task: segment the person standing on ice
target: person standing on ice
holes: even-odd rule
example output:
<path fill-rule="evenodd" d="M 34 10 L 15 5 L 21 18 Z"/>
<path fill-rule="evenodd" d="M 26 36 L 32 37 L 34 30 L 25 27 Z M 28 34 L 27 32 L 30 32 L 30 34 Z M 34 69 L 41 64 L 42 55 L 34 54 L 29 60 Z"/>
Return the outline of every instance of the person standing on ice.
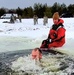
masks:
<path fill-rule="evenodd" d="M 14 23 L 15 19 L 13 14 L 12 14 L 10 19 L 10 23 Z"/>
<path fill-rule="evenodd" d="M 34 25 L 38 24 L 38 16 L 36 15 L 33 16 L 34 24 Z"/>
<path fill-rule="evenodd" d="M 41 45 L 40 48 L 50 48 L 55 47 L 53 48 L 58 47 L 62 47 L 65 43 L 65 34 L 66 28 L 65 30 L 63 23 L 65 22 L 59 17 L 59 13 L 57 12 L 56 11 L 53 15 L 53 21 L 54 25 L 53 23 L 52 27 L 49 32 L 48 37 L 46 40 L 43 40 Z"/>
<path fill-rule="evenodd" d="M 48 17 L 45 15 L 43 18 L 43 25 L 46 25 L 48 22 Z"/>
<path fill-rule="evenodd" d="M 20 22 L 22 22 L 21 18 L 22 18 L 20 14 L 18 17 Z"/>

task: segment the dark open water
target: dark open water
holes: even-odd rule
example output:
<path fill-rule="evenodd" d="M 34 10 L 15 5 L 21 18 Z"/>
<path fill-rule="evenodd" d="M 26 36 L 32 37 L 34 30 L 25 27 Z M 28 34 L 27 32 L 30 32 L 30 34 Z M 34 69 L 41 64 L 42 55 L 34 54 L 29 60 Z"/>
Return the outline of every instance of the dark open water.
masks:
<path fill-rule="evenodd" d="M 10 51 L 10 52 L 2 53 L 0 54 L 0 75 L 38 75 L 38 74 L 28 73 L 23 71 L 21 71 L 20 74 L 18 72 L 13 71 L 10 67 L 11 66 L 11 62 L 16 60 L 16 59 L 20 57 L 23 57 L 24 55 L 26 56 L 31 53 L 32 49 L 29 50 Z M 61 58 L 59 58 L 59 62 L 61 59 L 64 59 L 64 61 L 63 62 L 62 61 L 60 65 L 61 67 L 60 67 L 60 71 L 62 71 L 64 73 L 63 75 L 74 75 L 74 72 L 73 71 L 70 71 L 70 72 L 68 71 L 69 69 L 71 70 L 71 69 L 73 70 L 74 69 L 74 60 L 73 57 L 71 57 L 67 55 Z M 53 75 L 58 75 L 58 73 L 54 74 Z M 46 75 L 52 75 L 48 73 Z M 53 54 L 50 55 L 53 56 Z M 42 75 L 44 75 L 43 73 Z M 60 75 L 62 75 L 61 73 Z M 45 53 L 44 54 L 45 54 Z M 46 54 L 47 54 L 47 53 Z M 72 65 L 71 64 L 72 64 Z M 62 66 L 61 65 L 62 65 Z M 65 74 L 66 73 L 66 74 Z"/>
<path fill-rule="evenodd" d="M 8 75 L 9 72 L 10 73 L 12 71 L 10 67 L 12 61 L 14 61 L 18 58 L 22 56 L 27 55 L 31 53 L 32 49 L 30 50 L 25 50 L 13 51 L 8 52 L 4 53 L 6 52 L 0 53 L 0 75 Z M 9 75 L 10 75 L 11 74 L 9 74 Z"/>

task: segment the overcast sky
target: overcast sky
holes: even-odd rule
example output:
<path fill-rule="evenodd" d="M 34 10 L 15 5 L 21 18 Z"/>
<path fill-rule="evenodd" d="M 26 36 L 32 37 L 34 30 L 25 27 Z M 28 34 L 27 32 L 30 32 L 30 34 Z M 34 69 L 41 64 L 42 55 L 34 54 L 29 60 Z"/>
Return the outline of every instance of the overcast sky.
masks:
<path fill-rule="evenodd" d="M 56 2 L 61 4 L 64 3 L 68 6 L 70 4 L 74 4 L 74 0 L 0 0 L 0 8 L 2 8 L 2 7 L 11 9 L 20 7 L 21 8 L 29 7 L 30 6 L 34 6 L 34 3 L 40 3 L 45 4 L 46 2 L 48 6 L 51 6 Z"/>

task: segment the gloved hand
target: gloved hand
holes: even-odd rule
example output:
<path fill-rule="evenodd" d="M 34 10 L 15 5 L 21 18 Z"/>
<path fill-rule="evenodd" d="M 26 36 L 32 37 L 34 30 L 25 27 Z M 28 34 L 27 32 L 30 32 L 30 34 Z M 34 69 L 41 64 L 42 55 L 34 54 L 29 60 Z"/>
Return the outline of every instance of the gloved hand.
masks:
<path fill-rule="evenodd" d="M 46 40 L 48 45 L 51 41 L 52 40 L 48 38 Z"/>

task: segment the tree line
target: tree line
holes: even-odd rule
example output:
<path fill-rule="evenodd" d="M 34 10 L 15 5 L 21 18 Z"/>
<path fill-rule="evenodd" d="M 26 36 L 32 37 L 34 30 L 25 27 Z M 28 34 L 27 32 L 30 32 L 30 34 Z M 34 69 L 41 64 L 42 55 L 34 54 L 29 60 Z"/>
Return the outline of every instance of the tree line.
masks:
<path fill-rule="evenodd" d="M 74 15 L 74 4 L 71 4 L 67 6 L 63 3 L 64 4 L 60 4 L 56 2 L 51 6 L 47 6 L 47 4 L 43 4 L 45 5 L 39 3 L 35 3 L 33 7 L 29 6 L 31 7 L 23 8 L 23 9 L 19 7 L 16 9 L 10 9 L 4 8 L 0 8 L 0 16 L 1 16 L 6 13 L 15 13 L 19 15 L 21 15 L 22 18 L 33 18 L 33 15 L 37 15 L 39 18 L 43 18 L 44 14 L 45 15 L 49 18 L 51 18 L 53 14 L 53 13 L 58 11 L 60 16 L 61 14 L 66 13 L 72 13 L 70 14 Z"/>

